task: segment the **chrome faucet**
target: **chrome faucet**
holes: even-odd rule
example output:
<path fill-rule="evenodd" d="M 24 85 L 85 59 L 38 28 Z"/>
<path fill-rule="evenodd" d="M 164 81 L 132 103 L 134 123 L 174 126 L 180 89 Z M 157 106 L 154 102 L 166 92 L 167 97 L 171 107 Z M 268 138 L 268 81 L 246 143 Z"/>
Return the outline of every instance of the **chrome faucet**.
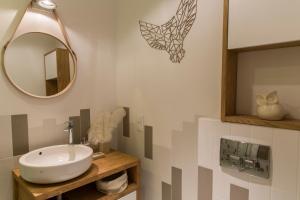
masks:
<path fill-rule="evenodd" d="M 68 121 L 64 123 L 68 126 L 64 129 L 64 132 L 67 132 L 69 135 L 69 144 L 73 144 L 74 143 L 73 140 L 73 133 L 74 123 L 72 121 Z"/>

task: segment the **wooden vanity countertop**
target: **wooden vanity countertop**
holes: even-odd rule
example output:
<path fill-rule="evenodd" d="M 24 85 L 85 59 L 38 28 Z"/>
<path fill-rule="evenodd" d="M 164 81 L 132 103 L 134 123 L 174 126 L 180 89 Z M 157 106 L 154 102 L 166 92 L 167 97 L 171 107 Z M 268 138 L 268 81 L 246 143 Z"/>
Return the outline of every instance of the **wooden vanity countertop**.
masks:
<path fill-rule="evenodd" d="M 48 199 L 75 189 L 106 177 L 124 170 L 135 167 L 139 168 L 140 163 L 138 158 L 116 151 L 106 154 L 105 158 L 101 158 L 94 160 L 92 165 L 88 171 L 82 175 L 76 178 L 62 183 L 45 185 L 35 184 L 30 183 L 25 181 L 20 175 L 20 170 L 18 169 L 13 170 L 13 176 L 18 185 L 27 193 L 31 196 L 36 200 L 41 200 Z M 136 185 L 140 185 L 139 183 Z"/>

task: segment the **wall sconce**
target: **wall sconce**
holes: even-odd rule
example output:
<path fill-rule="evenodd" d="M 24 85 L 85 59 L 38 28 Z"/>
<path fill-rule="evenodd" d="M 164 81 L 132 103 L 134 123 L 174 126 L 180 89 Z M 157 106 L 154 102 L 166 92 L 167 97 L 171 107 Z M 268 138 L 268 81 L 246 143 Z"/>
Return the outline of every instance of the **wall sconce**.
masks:
<path fill-rule="evenodd" d="M 40 7 L 47 10 L 55 10 L 57 6 L 52 0 L 36 0 L 35 3 Z"/>

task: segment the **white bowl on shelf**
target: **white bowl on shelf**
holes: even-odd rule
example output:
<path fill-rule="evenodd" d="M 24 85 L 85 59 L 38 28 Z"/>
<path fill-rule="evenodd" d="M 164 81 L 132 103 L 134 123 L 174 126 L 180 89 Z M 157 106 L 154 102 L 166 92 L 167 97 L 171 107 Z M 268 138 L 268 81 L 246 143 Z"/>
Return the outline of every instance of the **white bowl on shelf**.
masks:
<path fill-rule="evenodd" d="M 93 150 L 89 147 L 82 145 L 58 145 L 39 149 L 32 151 L 22 156 L 19 161 L 20 167 L 20 171 L 22 178 L 29 182 L 40 184 L 46 184 L 57 183 L 69 180 L 79 176 L 86 172 L 92 164 L 92 160 Z"/>

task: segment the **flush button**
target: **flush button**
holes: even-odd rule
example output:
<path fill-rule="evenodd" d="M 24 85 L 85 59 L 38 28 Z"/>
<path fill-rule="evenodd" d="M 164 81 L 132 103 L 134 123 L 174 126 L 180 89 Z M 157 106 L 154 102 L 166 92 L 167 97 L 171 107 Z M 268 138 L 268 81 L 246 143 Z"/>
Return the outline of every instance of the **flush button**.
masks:
<path fill-rule="evenodd" d="M 234 168 L 242 172 L 261 177 L 266 178 L 270 178 L 270 147 L 268 146 L 261 145 L 241 142 L 222 138 L 220 144 L 220 165 L 223 167 Z"/>

